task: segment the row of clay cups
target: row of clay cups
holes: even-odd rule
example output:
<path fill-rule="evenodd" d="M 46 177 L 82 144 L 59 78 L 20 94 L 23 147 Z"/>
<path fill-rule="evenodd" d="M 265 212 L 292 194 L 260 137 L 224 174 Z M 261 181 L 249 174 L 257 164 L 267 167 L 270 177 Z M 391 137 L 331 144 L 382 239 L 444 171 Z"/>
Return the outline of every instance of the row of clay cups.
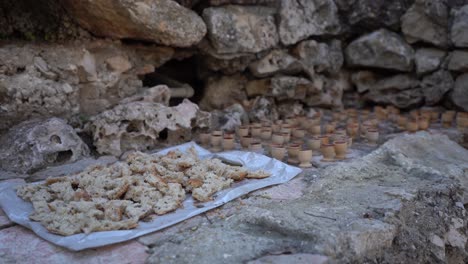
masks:
<path fill-rule="evenodd" d="M 431 120 L 426 117 L 422 117 L 416 118 L 413 117 L 399 116 L 397 121 L 396 122 L 396 123 L 400 129 L 405 130 L 411 133 L 413 133 L 419 130 L 426 130 L 428 129 L 430 125 L 430 121 Z"/>
<path fill-rule="evenodd" d="M 201 133 L 200 136 L 200 140 L 201 144 L 207 146 L 211 146 L 212 150 L 216 152 L 223 150 L 227 151 L 235 149 L 235 137 L 233 133 L 225 132 L 218 130 L 214 131 L 210 132 L 212 133 Z"/>
<path fill-rule="evenodd" d="M 300 167 L 307 168 L 312 167 L 311 163 L 313 155 L 313 150 L 307 148 L 303 148 L 301 144 L 297 143 L 291 143 L 286 147 L 282 145 L 274 144 L 271 145 L 270 153 L 272 157 L 278 160 L 283 161 L 287 153 L 288 159 L 288 163 L 296 165 L 298 163 Z"/>

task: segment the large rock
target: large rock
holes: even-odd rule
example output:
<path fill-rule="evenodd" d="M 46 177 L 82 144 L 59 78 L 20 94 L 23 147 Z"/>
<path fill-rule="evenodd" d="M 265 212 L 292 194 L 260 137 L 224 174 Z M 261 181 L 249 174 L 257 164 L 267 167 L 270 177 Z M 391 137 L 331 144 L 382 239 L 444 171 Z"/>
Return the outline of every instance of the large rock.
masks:
<path fill-rule="evenodd" d="M 448 92 L 452 89 L 454 85 L 454 81 L 452 76 L 449 71 L 440 70 L 430 75 L 424 77 L 421 82 L 421 86 L 424 96 L 426 105 L 435 105 L 439 103 L 447 92 Z"/>
<path fill-rule="evenodd" d="M 458 50 L 456 50 L 449 54 L 448 69 L 452 71 L 464 72 L 468 72 L 468 51 Z"/>
<path fill-rule="evenodd" d="M 45 120 L 39 120 L 39 119 L 27 121 L 11 128 L 7 134 L 3 135 L 0 139 L 0 166 L 2 169 L 21 173 L 31 173 L 51 165 L 73 162 L 89 155 L 89 150 L 87 146 L 76 133 L 72 127 L 67 124 L 64 120 L 56 118 L 52 118 Z"/>
<path fill-rule="evenodd" d="M 455 82 L 454 88 L 450 95 L 450 97 L 453 103 L 458 107 L 464 110 L 464 111 L 468 111 L 468 73 L 458 76 Z"/>
<path fill-rule="evenodd" d="M 452 25 L 451 30 L 451 39 L 453 43 L 456 47 L 468 47 L 468 2 L 467 4 L 466 1 L 464 6 L 458 10 L 453 12 L 453 16 L 454 16 Z"/>
<path fill-rule="evenodd" d="M 279 14 L 279 25 L 278 29 L 281 42 L 286 45 L 294 44 L 311 36 L 336 35 L 340 33 L 342 29 L 338 13 L 338 9 L 333 0 L 281 0 L 281 4 Z"/>
<path fill-rule="evenodd" d="M 448 30 L 448 13 L 449 11 L 444 0 L 416 0 L 414 4 L 401 18 L 402 24 L 402 31 L 409 43 L 414 43 L 420 41 L 432 44 L 436 46 L 447 47 L 449 43 Z"/>
<path fill-rule="evenodd" d="M 409 45 L 398 35 L 385 29 L 379 30 L 363 36 L 355 40 L 349 44 L 345 51 L 346 63 L 350 66 L 371 67 L 396 70 L 410 72 L 413 68 L 414 52 L 410 45 Z"/>
<path fill-rule="evenodd" d="M 295 99 L 300 100 L 305 100 L 308 94 L 319 94 L 322 89 L 322 87 L 314 84 L 313 82 L 307 79 L 301 77 L 287 76 L 276 76 L 271 79 L 271 90 L 270 94 L 279 100 Z"/>
<path fill-rule="evenodd" d="M 342 66 L 344 60 L 342 51 L 341 46 L 341 41 L 337 40 L 333 40 L 328 43 L 320 43 L 314 40 L 309 40 L 300 42 L 295 48 L 293 52 L 300 60 L 304 66 L 310 68 L 309 72 L 319 72 L 338 73 Z"/>
<path fill-rule="evenodd" d="M 157 144 L 162 142 L 175 143 L 173 140 L 180 140 L 179 137 L 183 140 L 190 140 L 192 127 L 209 127 L 209 117 L 199 110 L 198 106 L 185 99 L 182 103 L 173 107 L 164 106 L 163 104 L 151 102 L 133 102 L 120 104 L 112 109 L 103 112 L 98 115 L 94 116 L 86 126 L 86 130 L 91 133 L 97 150 L 100 154 L 109 154 L 118 156 L 127 151 L 132 150 L 148 150 L 154 148 Z"/>
<path fill-rule="evenodd" d="M 216 52 L 221 54 L 228 53 L 256 53 L 276 46 L 278 42 L 278 35 L 273 14 L 275 11 L 273 8 L 249 6 L 236 6 L 231 5 L 223 7 L 217 7 L 207 8 L 203 10 L 203 17 L 206 23 L 208 30 L 208 37 Z"/>
<path fill-rule="evenodd" d="M 365 263 L 371 260 L 387 263 L 445 263 L 452 259 L 463 260 L 466 256 L 467 227 L 466 212 L 461 194 L 468 187 L 461 182 L 467 176 L 463 173 L 468 167 L 468 151 L 443 136 L 426 133 L 400 136 L 388 142 L 370 154 L 347 162 L 333 164 L 322 169 L 306 170 L 297 180 L 297 185 L 303 186 L 303 190 L 294 188 L 293 180 L 280 186 L 257 193 L 253 193 L 239 203 L 233 202 L 226 205 L 216 214 L 207 214 L 208 221 L 200 217 L 197 226 L 176 228 L 173 232 L 144 237 L 139 240 L 153 248 L 147 263 L 244 263 L 271 255 L 310 253 L 326 256 L 330 263 Z M 297 195 L 293 199 L 277 198 L 281 188 Z M 282 258 L 284 263 L 303 263 L 292 258 Z M 310 259 L 304 259 L 304 263 L 315 263 Z M 268 263 L 275 263 L 271 256 Z M 214 249 L 207 251 L 207 247 Z"/>
<path fill-rule="evenodd" d="M 410 6 L 414 0 L 395 0 L 391 1 L 383 0 L 335 0 L 338 7 L 352 27 L 358 32 L 362 32 L 362 29 L 369 30 L 375 30 L 383 27 L 395 29 L 398 29 L 400 25 L 400 18 Z"/>
<path fill-rule="evenodd" d="M 236 103 L 242 103 L 242 101 L 246 99 L 245 86 L 247 82 L 247 78 L 239 73 L 231 76 L 210 77 L 206 80 L 206 84 L 204 90 L 204 96 L 200 102 L 200 106 L 202 109 L 207 111 L 217 109 L 223 109 L 232 105 Z"/>
<path fill-rule="evenodd" d="M 136 94 L 144 88 L 139 76 L 152 72 L 159 66 L 171 59 L 174 53 L 172 48 L 149 45 L 135 45 L 129 46 L 107 41 L 93 41 L 84 43 L 46 44 L 3 45 L 0 49 L 0 116 L 0 131 L 25 120 L 36 117 L 49 117 L 54 116 L 69 119 L 75 116 L 86 118 L 116 104 L 124 98 Z"/>
<path fill-rule="evenodd" d="M 445 51 L 433 48 L 421 48 L 416 51 L 415 55 L 415 59 L 416 71 L 418 75 L 420 75 L 432 72 L 438 69 L 441 65 L 445 58 L 447 54 Z"/>
<path fill-rule="evenodd" d="M 369 91 L 364 98 L 375 103 L 386 104 L 392 104 L 399 108 L 407 108 L 417 106 L 424 102 L 424 98 L 423 93 L 419 85 L 419 81 L 415 78 L 405 73 L 381 79 L 377 81 L 369 88 Z"/>
<path fill-rule="evenodd" d="M 147 1 L 139 0 L 130 1 L 124 0 L 85 0 L 81 1 L 67 0 L 63 3 L 65 8 L 80 25 L 94 34 L 101 36 L 122 39 L 134 39 L 150 41 L 169 46 L 184 47 L 192 46 L 200 41 L 206 33 L 206 27 L 202 19 L 195 12 L 180 5 L 176 2 L 171 0 L 151 0 Z"/>
<path fill-rule="evenodd" d="M 301 63 L 295 58 L 289 54 L 285 50 L 281 50 L 275 49 L 270 52 L 265 56 L 260 59 L 255 61 L 249 65 L 249 69 L 252 74 L 256 77 L 265 77 L 273 75 L 278 73 L 289 74 L 294 74 L 302 71 L 303 67 Z"/>

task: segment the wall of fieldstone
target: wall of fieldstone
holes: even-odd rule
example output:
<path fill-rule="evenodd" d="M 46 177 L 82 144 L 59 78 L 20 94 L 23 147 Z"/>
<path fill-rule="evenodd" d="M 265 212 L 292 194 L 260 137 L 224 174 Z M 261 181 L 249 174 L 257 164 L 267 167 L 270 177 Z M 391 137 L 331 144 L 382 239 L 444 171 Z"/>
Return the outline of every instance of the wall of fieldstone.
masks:
<path fill-rule="evenodd" d="M 79 117 L 85 120 L 148 88 L 141 82 L 145 75 L 156 71 L 168 61 L 191 58 L 192 67 L 203 85 L 195 90 L 203 94 L 199 105 L 204 110 L 227 109 L 233 105 L 240 106 L 254 119 L 301 112 L 310 107 L 340 108 L 346 106 L 361 106 L 367 104 L 391 104 L 403 109 L 424 106 L 442 106 L 468 111 L 468 0 L 180 0 L 142 0 L 56 1 L 5 0 L 0 3 L 0 11 L 6 15 L 0 18 L 0 118 L 5 121 L 0 125 L 0 130 L 27 119 L 38 116 L 57 116 L 69 119 Z"/>

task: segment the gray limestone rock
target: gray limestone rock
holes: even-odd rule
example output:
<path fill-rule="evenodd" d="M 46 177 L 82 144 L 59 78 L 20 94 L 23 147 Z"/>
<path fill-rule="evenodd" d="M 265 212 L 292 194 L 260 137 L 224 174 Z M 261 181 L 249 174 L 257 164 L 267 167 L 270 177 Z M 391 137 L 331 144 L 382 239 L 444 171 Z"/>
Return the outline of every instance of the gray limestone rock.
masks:
<path fill-rule="evenodd" d="M 448 59 L 448 64 L 447 68 L 452 71 L 463 72 L 468 72 L 468 51 L 460 50 L 456 50 L 452 52 L 451 52 Z"/>
<path fill-rule="evenodd" d="M 74 162 L 89 155 L 89 150 L 87 146 L 76 133 L 72 127 L 67 124 L 64 120 L 57 118 L 52 118 L 45 120 L 41 120 L 37 119 L 23 122 L 13 127 L 4 135 L 0 139 L 0 166 L 2 169 L 20 173 L 31 173 L 48 166 L 66 163 Z"/>
<path fill-rule="evenodd" d="M 338 13 L 338 9 L 333 0 L 281 0 L 279 15 L 279 24 L 278 29 L 281 42 L 286 45 L 294 44 L 311 36 L 336 35 L 341 32 L 342 28 Z"/>
<path fill-rule="evenodd" d="M 337 40 L 333 40 L 328 43 L 320 43 L 314 40 L 310 40 L 306 41 L 302 41 L 294 48 L 293 53 L 298 57 L 305 67 L 309 68 L 309 72 L 319 72 L 338 73 L 342 66 L 344 61 L 343 54 L 341 47 L 341 41 Z"/>
<path fill-rule="evenodd" d="M 441 47 L 447 47 L 449 43 L 448 30 L 448 8 L 444 2 L 446 0 L 416 0 L 414 4 L 407 11 L 401 18 L 402 24 L 402 31 L 409 43 L 414 43 L 420 41 L 432 44 Z"/>
<path fill-rule="evenodd" d="M 447 54 L 445 51 L 433 48 L 421 48 L 416 51 L 415 55 L 415 59 L 416 71 L 418 75 L 429 73 L 437 70 L 441 65 L 445 58 Z"/>
<path fill-rule="evenodd" d="M 451 101 L 458 107 L 464 110 L 464 111 L 468 111 L 468 73 L 464 73 L 466 74 L 461 75 L 456 78 L 454 88 L 452 92 L 450 94 Z"/>
<path fill-rule="evenodd" d="M 345 50 L 345 56 L 346 62 L 349 66 L 360 67 L 372 67 L 384 69 L 389 69 L 410 72 L 413 68 L 414 52 L 411 46 L 406 43 L 399 35 L 385 29 L 382 29 L 363 36 L 351 42 Z"/>
<path fill-rule="evenodd" d="M 245 53 L 254 53 L 271 48 L 277 45 L 279 40 L 274 18 L 274 9 L 266 7 L 252 6 L 238 6 L 230 5 L 228 6 L 207 8 L 203 10 L 203 17 L 208 29 L 208 37 L 215 51 L 220 54 Z"/>
<path fill-rule="evenodd" d="M 137 0 L 133 1 L 119 0 L 76 1 L 72 0 L 63 1 L 63 6 L 78 23 L 80 25 L 94 34 L 100 36 L 122 39 L 133 39 L 150 41 L 169 46 L 184 47 L 192 46 L 200 41 L 206 33 L 206 27 L 202 19 L 195 12 L 180 5 L 176 2 L 171 0 L 157 0 L 147 1 Z"/>
<path fill-rule="evenodd" d="M 430 75 L 424 77 L 421 82 L 421 86 L 424 96 L 426 105 L 435 105 L 439 103 L 443 99 L 444 95 L 450 91 L 454 86 L 454 80 L 450 72 L 444 70 L 440 70 Z"/>
<path fill-rule="evenodd" d="M 468 47 L 468 5 L 466 2 L 465 5 L 458 10 L 454 11 L 453 12 L 452 16 L 454 17 L 452 25 L 450 35 L 451 33 L 451 39 L 453 43 L 456 47 Z"/>
<path fill-rule="evenodd" d="M 424 100 L 423 92 L 419 86 L 419 81 L 411 75 L 403 74 L 392 76 L 378 80 L 370 86 L 369 91 L 364 97 L 365 99 L 376 103 L 387 104 L 392 104 L 400 108 L 406 108 L 422 104 Z"/>
<path fill-rule="evenodd" d="M 275 49 L 270 52 L 265 56 L 260 59 L 253 62 L 249 65 L 249 69 L 252 74 L 256 77 L 265 77 L 273 75 L 278 73 L 289 74 L 293 74 L 302 71 L 303 67 L 301 63 L 295 58 L 289 54 L 285 50 L 281 50 Z"/>

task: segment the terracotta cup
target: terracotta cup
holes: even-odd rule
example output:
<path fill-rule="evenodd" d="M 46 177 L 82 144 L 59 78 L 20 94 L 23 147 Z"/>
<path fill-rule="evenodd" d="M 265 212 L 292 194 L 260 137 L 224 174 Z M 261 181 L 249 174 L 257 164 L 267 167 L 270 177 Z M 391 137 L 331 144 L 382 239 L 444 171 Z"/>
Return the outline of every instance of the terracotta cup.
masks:
<path fill-rule="evenodd" d="M 320 150 L 321 142 L 321 141 L 320 137 L 313 137 L 309 139 L 307 143 L 307 146 L 313 150 L 314 152 L 318 152 Z"/>
<path fill-rule="evenodd" d="M 213 135 L 212 133 L 210 140 L 210 141 L 213 151 L 220 151 L 221 149 L 222 139 L 223 139 L 221 135 Z"/>
<path fill-rule="evenodd" d="M 409 120 L 406 124 L 406 129 L 408 132 L 413 133 L 417 132 L 419 128 L 419 125 L 417 121 L 415 120 Z"/>
<path fill-rule="evenodd" d="M 429 118 L 428 118 L 423 117 L 418 120 L 418 125 L 420 130 L 427 130 L 429 127 Z"/>
<path fill-rule="evenodd" d="M 321 141 L 321 145 L 324 145 L 329 144 L 329 136 L 327 135 L 323 135 L 319 137 Z"/>
<path fill-rule="evenodd" d="M 397 125 L 401 128 L 399 129 L 405 129 L 408 121 L 407 117 L 403 116 L 399 116 L 397 121 Z"/>
<path fill-rule="evenodd" d="M 454 120 L 454 115 L 453 111 L 447 111 L 443 113 L 441 117 L 441 121 L 444 127 L 450 127 L 452 126 L 453 118 Z"/>
<path fill-rule="evenodd" d="M 298 162 L 297 158 L 299 151 L 301 148 L 302 147 L 298 144 L 289 144 L 288 149 L 287 147 L 288 153 L 288 162 L 293 164 L 297 164 Z"/>
<path fill-rule="evenodd" d="M 309 127 L 309 131 L 312 135 L 316 136 L 321 134 L 321 128 L 320 124 L 316 124 L 318 125 L 313 125 Z"/>
<path fill-rule="evenodd" d="M 248 148 L 253 140 L 254 139 L 250 136 L 243 136 L 245 137 L 241 137 L 240 140 L 241 146 L 246 149 L 247 148 Z"/>
<path fill-rule="evenodd" d="M 335 134 L 343 137 L 347 136 L 347 134 L 346 129 L 342 128 L 338 128 L 335 130 Z"/>
<path fill-rule="evenodd" d="M 272 133 L 272 129 L 270 128 L 263 128 L 261 131 L 261 136 L 260 134 L 261 139 L 266 141 L 271 139 Z"/>
<path fill-rule="evenodd" d="M 346 159 L 346 153 L 348 148 L 348 144 L 347 141 L 343 141 L 339 140 L 335 142 L 334 143 L 334 147 L 336 155 L 336 158 L 341 160 Z"/>
<path fill-rule="evenodd" d="M 272 142 L 275 144 L 281 145 L 285 143 L 285 139 L 283 135 L 282 134 L 278 134 L 276 133 L 272 135 Z"/>
<path fill-rule="evenodd" d="M 263 153 L 264 150 L 262 145 L 261 142 L 254 141 L 252 142 L 251 142 L 249 146 L 249 150 L 256 153 L 261 153 L 259 154 Z"/>
<path fill-rule="evenodd" d="M 273 158 L 274 158 L 281 161 L 285 158 L 287 151 L 285 147 L 273 146 L 272 146 L 270 151 Z"/>
<path fill-rule="evenodd" d="M 330 134 L 334 133 L 336 126 L 336 124 L 332 122 L 325 125 L 325 133 Z"/>
<path fill-rule="evenodd" d="M 379 131 L 376 129 L 368 129 L 367 134 L 367 139 L 369 143 L 369 144 L 376 145 L 378 143 L 379 137 Z"/>
<path fill-rule="evenodd" d="M 235 147 L 235 138 L 232 136 L 227 136 L 225 135 L 223 139 L 222 144 L 223 149 L 227 151 L 228 150 L 233 150 Z"/>
<path fill-rule="evenodd" d="M 201 133 L 200 134 L 200 140 L 201 144 L 206 146 L 210 144 L 211 133 L 205 132 Z"/>
<path fill-rule="evenodd" d="M 331 161 L 334 161 L 336 154 L 334 146 L 334 144 L 322 144 L 321 148 L 321 152 L 323 156 L 322 162 L 323 161 L 327 162 Z"/>
<path fill-rule="evenodd" d="M 294 129 L 292 132 L 293 137 L 298 138 L 304 138 L 306 132 L 305 129 L 301 128 L 296 128 L 298 129 Z"/>
<path fill-rule="evenodd" d="M 313 155 L 313 151 L 309 149 L 305 150 L 299 150 L 298 154 L 298 158 L 299 162 L 300 162 L 299 167 L 305 168 L 309 168 L 312 167 L 311 160 Z"/>
<path fill-rule="evenodd" d="M 358 135 L 359 129 L 359 124 L 357 123 L 351 123 L 347 125 L 347 133 L 350 137 L 354 138 Z"/>
<path fill-rule="evenodd" d="M 237 131 L 239 138 L 246 136 L 250 135 L 249 134 L 249 127 L 247 126 L 240 126 Z"/>
<path fill-rule="evenodd" d="M 224 133 L 220 130 L 214 130 L 216 131 L 212 131 L 211 135 L 220 136 L 224 135 L 222 134 Z"/>

